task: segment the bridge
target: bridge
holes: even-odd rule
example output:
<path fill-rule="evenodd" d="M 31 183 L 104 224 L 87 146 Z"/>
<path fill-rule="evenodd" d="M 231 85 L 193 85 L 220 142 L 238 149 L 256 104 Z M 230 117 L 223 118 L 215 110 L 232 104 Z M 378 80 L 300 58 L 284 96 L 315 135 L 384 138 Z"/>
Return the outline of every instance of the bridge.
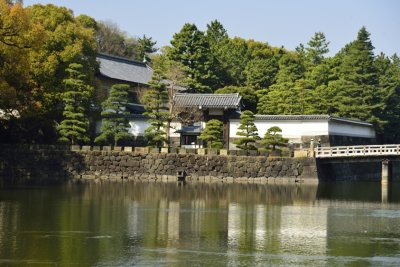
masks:
<path fill-rule="evenodd" d="M 371 145 L 365 146 L 361 145 L 357 146 L 347 146 L 325 147 L 319 147 L 315 149 L 315 158 L 331 158 L 338 157 L 336 158 L 349 157 L 370 157 L 379 156 L 377 157 L 386 156 L 400 156 L 400 144 L 390 144 L 388 145 Z"/>

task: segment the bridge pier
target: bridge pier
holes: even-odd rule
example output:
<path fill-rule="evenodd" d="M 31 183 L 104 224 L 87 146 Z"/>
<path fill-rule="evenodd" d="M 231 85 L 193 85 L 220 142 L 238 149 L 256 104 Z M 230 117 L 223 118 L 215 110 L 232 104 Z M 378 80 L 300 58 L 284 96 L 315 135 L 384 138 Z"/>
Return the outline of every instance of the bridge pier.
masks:
<path fill-rule="evenodd" d="M 388 159 L 384 159 L 382 162 L 382 166 L 381 183 L 383 185 L 387 185 L 391 177 L 391 172 L 390 167 L 391 163 Z"/>
<path fill-rule="evenodd" d="M 381 190 L 381 199 L 382 203 L 387 203 L 388 199 L 389 186 L 389 182 L 391 178 L 391 163 L 389 159 L 384 159 L 382 162 Z"/>

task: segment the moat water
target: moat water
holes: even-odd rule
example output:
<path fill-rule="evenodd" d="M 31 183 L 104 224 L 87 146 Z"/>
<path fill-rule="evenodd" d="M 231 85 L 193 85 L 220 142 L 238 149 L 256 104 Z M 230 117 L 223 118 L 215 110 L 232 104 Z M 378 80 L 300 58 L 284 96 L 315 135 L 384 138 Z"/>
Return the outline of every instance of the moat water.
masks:
<path fill-rule="evenodd" d="M 379 183 L 343 183 L 314 185 L 240 184 L 193 184 L 179 185 L 175 183 L 112 183 L 102 184 L 90 183 L 40 187 L 17 187 L 0 189 L 0 266 L 207 266 L 400 266 L 400 184 L 394 184 L 387 190 L 382 190 Z"/>

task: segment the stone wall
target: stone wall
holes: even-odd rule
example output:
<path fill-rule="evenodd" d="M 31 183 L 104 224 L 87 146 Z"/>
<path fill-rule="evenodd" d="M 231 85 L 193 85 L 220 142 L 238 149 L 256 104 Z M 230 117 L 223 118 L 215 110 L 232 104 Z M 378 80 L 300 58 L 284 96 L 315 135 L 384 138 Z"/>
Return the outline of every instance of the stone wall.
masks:
<path fill-rule="evenodd" d="M 2 146 L 0 153 L 0 175 L 3 181 L 14 182 L 21 177 L 25 179 L 47 179 L 61 181 L 74 178 L 83 179 L 159 180 L 176 180 L 178 172 L 184 171 L 187 175 L 186 180 L 205 181 L 221 180 L 226 181 L 255 181 L 284 180 L 288 181 L 317 180 L 317 175 L 315 159 L 311 158 L 276 158 L 261 156 L 208 155 L 165 153 L 145 153 L 122 151 L 107 151 L 96 148 L 72 151 L 68 148 L 62 147 L 56 147 L 28 146 L 22 147 Z"/>

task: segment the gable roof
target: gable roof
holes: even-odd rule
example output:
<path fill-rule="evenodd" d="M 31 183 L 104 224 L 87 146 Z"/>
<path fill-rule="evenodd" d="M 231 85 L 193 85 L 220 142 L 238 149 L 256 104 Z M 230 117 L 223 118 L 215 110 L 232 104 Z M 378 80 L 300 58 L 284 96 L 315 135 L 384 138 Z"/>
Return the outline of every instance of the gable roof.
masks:
<path fill-rule="evenodd" d="M 97 60 L 100 64 L 100 75 L 110 78 L 134 83 L 138 83 L 147 85 L 150 80 L 152 79 L 153 69 L 143 62 L 136 61 L 123 58 L 100 53 L 97 57 Z"/>
<path fill-rule="evenodd" d="M 198 107 L 203 109 L 208 108 L 217 108 L 232 109 L 236 109 L 240 108 L 241 97 L 238 93 L 230 94 L 197 94 L 181 93 L 177 93 L 174 97 L 175 105 L 183 107 Z"/>

